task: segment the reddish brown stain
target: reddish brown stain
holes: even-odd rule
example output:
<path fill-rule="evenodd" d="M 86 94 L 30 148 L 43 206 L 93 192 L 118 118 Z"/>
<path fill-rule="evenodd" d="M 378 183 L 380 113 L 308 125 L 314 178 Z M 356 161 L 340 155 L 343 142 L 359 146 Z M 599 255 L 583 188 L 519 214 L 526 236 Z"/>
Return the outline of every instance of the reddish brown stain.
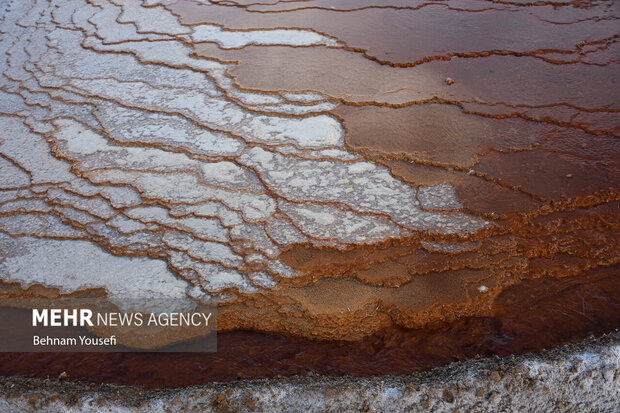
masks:
<path fill-rule="evenodd" d="M 343 122 L 346 149 L 387 167 L 392 174 L 415 187 L 447 183 L 454 185 L 464 211 L 487 219 L 493 226 L 475 234 L 447 236 L 420 232 L 399 240 L 364 246 L 349 245 L 343 250 L 293 244 L 278 257 L 301 274 L 297 277 L 277 280 L 283 289 L 249 296 L 231 288 L 232 302 L 221 307 L 219 352 L 215 354 L 0 354 L 0 374 L 55 376 L 65 370 L 73 379 L 154 386 L 183 386 L 217 380 L 297 374 L 402 374 L 480 355 L 502 355 L 534 350 L 618 328 L 620 322 L 619 286 L 620 238 L 620 134 L 618 88 L 618 20 L 613 2 L 470 2 L 395 2 L 321 0 L 314 2 L 218 2 L 208 5 L 182 0 L 168 7 L 186 25 L 212 23 L 233 30 L 282 27 L 312 29 L 340 42 L 338 47 L 249 46 L 227 51 L 213 43 L 191 44 L 196 56 L 235 63 L 227 73 L 241 89 L 281 95 L 289 91 L 314 91 L 341 105 L 327 113 Z M 167 258 L 165 250 L 118 248 L 101 237 L 91 239 L 115 254 Z M 208 160 L 190 147 L 115 141 L 102 130 L 103 134 L 117 145 L 160 147 Z M 49 139 L 51 154 L 72 163 L 75 175 L 90 177 Z M 432 243 L 466 243 L 463 250 L 449 252 L 433 249 Z M 49 198 L 50 206 L 71 206 L 91 216 L 91 211 Z M 57 212 L 30 212 L 31 216 L 63 216 Z M 33 287 L 25 295 L 56 293 Z M 86 225 L 64 218 L 73 228 L 85 229 Z M 26 168 L 2 154 L 3 158 L 30 174 Z M 89 198 L 95 202 L 106 197 L 96 193 Z M 114 215 L 123 215 L 124 207 L 114 207 Z M 44 194 L 16 199 L 36 199 Z M 145 205 L 162 201 L 146 199 Z"/>
<path fill-rule="evenodd" d="M 349 342 L 317 341 L 299 338 L 240 331 L 219 333 L 217 353 L 13 353 L 0 353 L 0 374 L 55 378 L 65 370 L 71 379 L 86 382 L 128 384 L 149 387 L 180 387 L 216 381 L 229 381 L 241 378 L 274 377 L 278 375 L 309 374 L 342 375 L 405 374 L 473 357 L 501 356 L 537 350 L 594 334 L 610 331 L 620 325 L 620 287 L 619 270 L 617 266 L 588 271 L 578 276 L 563 279 L 545 278 L 529 280 L 503 291 L 493 303 L 492 316 L 460 319 L 452 323 L 430 325 L 421 329 L 390 328 L 358 341 Z"/>

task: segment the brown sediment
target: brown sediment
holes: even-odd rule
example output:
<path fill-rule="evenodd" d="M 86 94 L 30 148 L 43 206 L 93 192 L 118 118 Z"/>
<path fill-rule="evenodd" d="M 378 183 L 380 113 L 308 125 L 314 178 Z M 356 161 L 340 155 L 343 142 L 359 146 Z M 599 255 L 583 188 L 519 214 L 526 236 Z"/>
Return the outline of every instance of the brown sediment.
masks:
<path fill-rule="evenodd" d="M 129 384 L 150 387 L 180 387 L 216 381 L 227 381 L 246 378 L 313 373 L 331 375 L 405 374 L 473 357 L 512 354 L 539 350 L 587 336 L 613 330 L 620 322 L 618 266 L 587 271 L 575 277 L 534 279 L 506 289 L 494 300 L 488 317 L 462 318 L 451 323 L 432 324 L 420 329 L 387 328 L 361 340 L 350 342 L 320 341 L 243 331 L 220 333 L 218 339 L 218 352 L 211 354 L 172 353 L 168 354 L 110 354 L 96 353 L 84 354 L 60 353 L 0 354 L 0 374 L 33 377 L 57 377 L 63 370 L 74 380 L 97 383 Z"/>
<path fill-rule="evenodd" d="M 372 106 L 340 106 L 332 112 L 343 120 L 343 124 L 347 131 L 347 143 L 353 151 L 385 154 L 387 158 L 404 158 L 430 164 L 447 165 L 463 168 L 472 167 L 480 157 L 491 151 L 504 151 L 522 149 L 528 149 L 537 143 L 550 127 L 517 119 L 502 120 L 482 117 L 464 113 L 457 105 L 426 104 L 409 106 L 402 108 L 379 108 Z"/>
<path fill-rule="evenodd" d="M 610 3 L 594 8 L 555 7 L 551 4 L 541 7 L 516 7 L 489 2 L 486 9 L 473 4 L 470 10 L 446 3 L 427 2 L 414 4 L 411 8 L 367 8 L 341 12 L 330 9 L 304 9 L 293 11 L 265 13 L 255 12 L 225 4 L 202 4 L 189 0 L 181 0 L 167 7 L 179 16 L 184 24 L 193 25 L 205 22 L 219 24 L 233 30 L 284 28 L 304 28 L 331 35 L 344 43 L 349 49 L 362 52 L 367 57 L 385 64 L 400 65 L 411 65 L 437 59 L 446 59 L 456 56 L 478 57 L 493 54 L 531 55 L 544 57 L 547 52 L 559 52 L 563 54 L 575 54 L 574 60 L 579 59 L 577 44 L 587 38 L 589 42 L 606 40 L 617 34 L 613 7 Z M 542 48 L 539 42 L 540 28 L 545 25 L 546 44 Z M 550 17 L 555 20 L 543 24 L 544 17 Z M 567 20 L 574 25 L 553 24 Z M 498 26 L 505 28 L 500 32 L 493 29 Z M 580 20 L 599 17 L 598 21 Z M 604 20 L 604 14 L 611 17 Z"/>
<path fill-rule="evenodd" d="M 84 357 L 84 371 L 62 355 L 22 355 L 0 368 L 2 374 L 35 374 L 47 361 L 87 380 L 176 386 L 243 377 L 265 377 L 314 371 L 325 374 L 374 374 L 403 373 L 481 354 L 505 354 L 542 348 L 618 327 L 618 264 L 620 260 L 620 195 L 617 16 L 610 1 L 594 5 L 496 2 L 467 5 L 462 2 L 423 3 L 320 2 L 213 2 L 209 5 L 186 1 L 147 9 L 176 15 L 185 33 L 145 30 L 139 22 L 122 23 L 120 13 L 130 9 L 107 1 L 91 2 L 93 16 L 79 27 L 80 11 L 38 22 L 51 32 L 37 39 L 33 14 L 18 25 L 30 33 L 4 56 L 11 65 L 1 95 L 24 103 L 22 110 L 0 109 L 0 121 L 7 125 L 0 167 L 7 171 L 0 202 L 1 236 L 7 239 L 0 264 L 33 246 L 13 247 L 21 238 L 36 242 L 90 241 L 117 258 L 148 258 L 165 262 L 164 283 L 182 282 L 200 292 L 194 299 L 221 299 L 218 323 L 221 344 L 217 355 L 95 355 Z M 191 41 L 188 32 L 207 22 L 230 31 L 288 28 L 311 30 L 334 43 L 299 46 L 254 44 L 225 48 L 219 43 Z M 50 285 L 2 284 L 2 293 L 14 296 L 60 296 L 62 280 L 51 278 Z M 106 276 L 83 275 L 78 267 L 74 276 L 84 276 L 87 282 L 73 285 L 79 295 L 105 291 Z M 112 368 L 96 375 L 85 370 L 95 362 Z M 276 127 L 289 121 L 310 122 L 281 130 Z M 90 67 L 80 59 L 103 59 Z M 125 37 L 107 31 L 134 30 Z M 361 236 L 348 229 L 366 228 Z M 109 62 L 133 68 L 122 71 Z M 198 363 L 200 372 L 187 374 Z M 178 378 L 163 377 L 172 370 Z"/>
<path fill-rule="evenodd" d="M 413 185 L 434 185 L 448 183 L 455 185 L 458 197 L 466 208 L 474 213 L 486 216 L 495 216 L 500 217 L 515 213 L 523 213 L 537 209 L 540 205 L 540 201 L 528 194 L 510 187 L 491 179 L 476 175 L 474 170 L 466 171 L 421 163 L 416 163 L 415 161 L 386 159 L 379 161 L 388 167 L 394 175 Z"/>
<path fill-rule="evenodd" d="M 611 64 L 603 67 L 583 65 L 555 65 L 538 61 L 530 57 L 494 56 L 476 59 L 459 58 L 444 62 L 432 62 L 409 68 L 396 68 L 380 65 L 366 59 L 354 52 L 332 48 L 272 46 L 268 47 L 250 45 L 241 50 L 221 50 L 214 44 L 198 44 L 194 46 L 197 55 L 239 63 L 229 71 L 241 87 L 253 90 L 287 90 L 296 91 L 313 90 L 353 104 L 371 103 L 375 102 L 398 106 L 438 99 L 449 102 L 461 103 L 475 113 L 497 115 L 522 113 L 534 119 L 540 113 L 557 117 L 559 121 L 568 122 L 582 107 L 585 112 L 602 112 L 600 116 L 608 116 L 612 119 L 618 108 L 605 109 L 605 105 L 615 103 L 615 95 L 609 89 L 616 81 L 616 68 Z M 447 75 L 459 81 L 448 88 L 444 81 Z M 527 78 L 521 77 L 515 73 L 527 73 Z M 547 94 L 540 94 L 541 87 L 547 90 Z M 261 76 L 273 72 L 274 76 Z"/>

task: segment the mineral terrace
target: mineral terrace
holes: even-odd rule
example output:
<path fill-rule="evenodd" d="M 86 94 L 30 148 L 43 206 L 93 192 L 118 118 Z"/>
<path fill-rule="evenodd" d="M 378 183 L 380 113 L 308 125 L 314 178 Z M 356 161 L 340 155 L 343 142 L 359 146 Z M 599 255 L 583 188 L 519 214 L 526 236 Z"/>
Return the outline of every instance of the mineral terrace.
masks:
<path fill-rule="evenodd" d="M 590 323 L 608 331 L 618 326 L 620 271 L 619 15 L 617 2 L 517 1 L 318 0 L 314 1 L 0 0 L 0 277 L 4 296 L 98 293 L 122 308 L 124 298 L 168 298 L 182 309 L 201 303 L 219 305 L 219 332 L 250 331 L 305 339 L 355 342 L 386 331 L 444 325 L 467 319 L 508 317 L 533 291 L 558 302 L 576 288 L 582 288 L 569 308 L 560 303 L 547 313 L 528 301 L 528 308 L 544 317 L 564 307 L 566 328 Z M 590 326 L 562 337 L 585 336 Z M 507 340 L 521 330 L 503 331 Z"/>

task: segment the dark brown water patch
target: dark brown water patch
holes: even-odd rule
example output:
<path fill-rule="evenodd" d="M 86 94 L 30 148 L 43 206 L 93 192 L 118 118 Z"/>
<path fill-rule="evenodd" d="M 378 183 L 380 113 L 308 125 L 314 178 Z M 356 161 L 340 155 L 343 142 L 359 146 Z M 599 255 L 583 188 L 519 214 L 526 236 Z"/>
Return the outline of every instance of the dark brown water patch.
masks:
<path fill-rule="evenodd" d="M 474 165 L 478 155 L 494 150 L 526 149 L 542 139 L 547 129 L 545 126 L 518 119 L 494 119 L 465 114 L 459 107 L 453 105 L 425 104 L 396 109 L 370 106 L 356 107 L 342 105 L 332 112 L 342 119 L 347 132 L 346 143 L 355 151 L 377 151 L 391 155 L 405 154 L 413 158 L 423 161 L 457 166 L 465 168 Z"/>
<path fill-rule="evenodd" d="M 542 198 L 555 200 L 583 196 L 600 191 L 617 190 L 620 184 L 620 168 L 598 160 L 578 158 L 569 154 L 558 154 L 541 150 L 506 153 L 492 153 L 484 157 L 475 168 L 476 171 L 496 177 L 503 182 L 514 187 L 519 187 Z"/>

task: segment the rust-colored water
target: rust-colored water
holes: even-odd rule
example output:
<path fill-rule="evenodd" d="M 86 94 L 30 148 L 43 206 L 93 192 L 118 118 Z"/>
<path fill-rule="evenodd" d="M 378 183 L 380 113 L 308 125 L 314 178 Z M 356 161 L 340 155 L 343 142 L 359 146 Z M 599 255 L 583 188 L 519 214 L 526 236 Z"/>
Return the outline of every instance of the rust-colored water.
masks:
<path fill-rule="evenodd" d="M 86 382 L 128 384 L 149 387 L 179 387 L 217 381 L 229 381 L 241 378 L 260 378 L 312 373 L 330 375 L 406 374 L 473 357 L 501 356 L 537 350 L 573 340 L 610 331 L 620 325 L 620 285 L 617 266 L 589 271 L 583 275 L 566 279 L 539 279 L 527 281 L 503 291 L 494 304 L 492 317 L 464 318 L 449 324 L 433 325 L 420 329 L 392 328 L 358 341 L 348 342 L 319 341 L 243 331 L 219 333 L 218 353 L 0 353 L 0 374 L 34 377 L 56 377 L 65 370 L 71 379 Z"/>

